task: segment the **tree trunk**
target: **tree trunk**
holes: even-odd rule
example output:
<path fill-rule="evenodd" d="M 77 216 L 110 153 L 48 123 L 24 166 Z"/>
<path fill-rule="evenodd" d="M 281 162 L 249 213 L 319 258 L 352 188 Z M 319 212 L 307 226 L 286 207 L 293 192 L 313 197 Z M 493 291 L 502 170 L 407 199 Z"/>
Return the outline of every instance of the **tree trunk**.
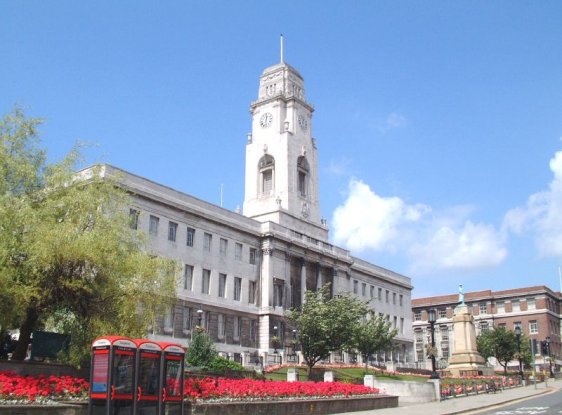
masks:
<path fill-rule="evenodd" d="M 15 349 L 12 355 L 12 360 L 24 360 L 27 354 L 28 344 L 30 343 L 31 337 L 32 332 L 38 320 L 39 316 L 36 308 L 32 307 L 28 307 L 26 311 L 26 315 L 25 319 L 20 328 L 20 332 L 18 341 Z"/>

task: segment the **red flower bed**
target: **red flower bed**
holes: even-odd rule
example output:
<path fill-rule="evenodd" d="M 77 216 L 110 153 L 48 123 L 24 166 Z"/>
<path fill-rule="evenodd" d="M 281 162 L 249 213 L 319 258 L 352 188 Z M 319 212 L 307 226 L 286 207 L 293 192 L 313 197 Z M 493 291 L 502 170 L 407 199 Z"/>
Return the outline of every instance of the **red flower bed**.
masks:
<path fill-rule="evenodd" d="M 190 379 L 185 379 L 185 387 L 184 398 L 192 401 L 235 400 L 259 400 L 307 398 L 344 397 L 363 395 L 378 395 L 378 390 L 360 385 L 356 385 L 337 382 L 290 382 L 262 381 L 247 379 L 238 380 L 219 378 Z M 84 399 L 88 397 L 89 384 L 86 380 L 67 376 L 21 376 L 11 372 L 0 372 L 0 401 L 23 401 L 32 402 L 52 400 L 61 400 Z"/>
<path fill-rule="evenodd" d="M 360 385 L 355 385 L 336 382 L 295 382 L 261 381 L 247 379 L 237 380 L 220 378 L 216 379 L 206 378 L 202 379 L 186 379 L 185 384 L 185 398 L 191 400 L 260 400 L 294 398 L 333 397 L 345 397 L 361 395 L 377 395 L 378 390 Z"/>
<path fill-rule="evenodd" d="M 5 371 L 0 373 L 0 400 L 19 400 L 34 401 L 44 399 L 60 399 L 58 400 L 71 399 L 86 398 L 89 386 L 89 383 L 83 379 L 66 376 L 24 376 L 18 375 L 12 372 Z"/>

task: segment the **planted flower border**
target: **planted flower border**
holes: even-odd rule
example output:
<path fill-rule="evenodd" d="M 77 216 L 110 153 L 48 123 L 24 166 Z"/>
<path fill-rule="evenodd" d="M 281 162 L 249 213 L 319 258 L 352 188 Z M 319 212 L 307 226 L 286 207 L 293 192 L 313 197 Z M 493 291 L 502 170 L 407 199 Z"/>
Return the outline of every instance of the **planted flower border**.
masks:
<path fill-rule="evenodd" d="M 364 386 L 337 382 L 282 382 L 246 379 L 205 378 L 201 379 L 189 378 L 185 380 L 184 399 L 192 403 L 245 402 L 292 400 L 326 399 L 359 397 L 368 398 L 378 397 L 379 393 L 377 389 Z M 59 401 L 86 401 L 88 397 L 89 383 L 84 379 L 67 376 L 24 376 L 11 372 L 0 372 L 0 404 L 53 404 Z"/>

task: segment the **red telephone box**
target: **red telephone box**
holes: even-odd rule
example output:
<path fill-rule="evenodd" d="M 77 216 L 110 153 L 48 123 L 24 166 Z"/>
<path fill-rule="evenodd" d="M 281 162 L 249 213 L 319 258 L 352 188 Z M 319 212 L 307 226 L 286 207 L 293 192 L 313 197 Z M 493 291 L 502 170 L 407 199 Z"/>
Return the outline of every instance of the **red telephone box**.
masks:
<path fill-rule="evenodd" d="M 184 415 L 183 397 L 184 385 L 184 363 L 185 351 L 180 345 L 172 343 L 158 343 L 162 348 L 162 404 L 160 410 L 160 415 Z"/>
<path fill-rule="evenodd" d="M 136 344 L 130 339 L 118 336 L 105 336 L 95 340 L 92 345 L 92 358 L 90 382 L 90 394 L 88 415 L 133 415 L 133 406 L 136 352 L 137 348 Z"/>
<path fill-rule="evenodd" d="M 159 409 L 161 402 L 161 386 L 160 382 L 161 378 L 162 348 L 158 343 L 149 340 L 141 339 L 134 340 L 137 347 L 135 395 L 134 404 L 134 414 L 151 415 L 158 415 Z"/>

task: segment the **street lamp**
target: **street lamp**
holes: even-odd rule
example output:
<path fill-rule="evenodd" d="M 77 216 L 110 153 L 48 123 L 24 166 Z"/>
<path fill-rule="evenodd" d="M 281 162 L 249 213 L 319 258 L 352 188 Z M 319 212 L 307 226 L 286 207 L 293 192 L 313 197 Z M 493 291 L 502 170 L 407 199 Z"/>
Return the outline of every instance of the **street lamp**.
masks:
<path fill-rule="evenodd" d="M 518 354 L 519 368 L 519 375 L 521 380 L 522 380 L 524 375 L 523 372 L 522 368 L 521 347 L 520 343 L 521 339 L 521 328 L 518 324 L 515 328 L 515 332 L 517 343 Z"/>
<path fill-rule="evenodd" d="M 546 338 L 546 342 L 547 352 L 549 359 L 549 369 L 550 377 L 553 378 L 554 376 L 552 368 L 552 364 L 551 351 L 550 344 L 551 340 L 549 336 L 547 337 Z"/>
<path fill-rule="evenodd" d="M 435 347 L 435 332 L 436 312 L 435 308 L 428 310 L 428 322 L 430 323 L 431 337 L 431 351 L 432 371 L 430 379 L 439 379 L 439 375 L 436 370 Z"/>
<path fill-rule="evenodd" d="M 203 312 L 202 307 L 200 304 L 199 307 L 196 312 L 197 312 L 198 318 L 198 326 L 201 327 Z"/>

